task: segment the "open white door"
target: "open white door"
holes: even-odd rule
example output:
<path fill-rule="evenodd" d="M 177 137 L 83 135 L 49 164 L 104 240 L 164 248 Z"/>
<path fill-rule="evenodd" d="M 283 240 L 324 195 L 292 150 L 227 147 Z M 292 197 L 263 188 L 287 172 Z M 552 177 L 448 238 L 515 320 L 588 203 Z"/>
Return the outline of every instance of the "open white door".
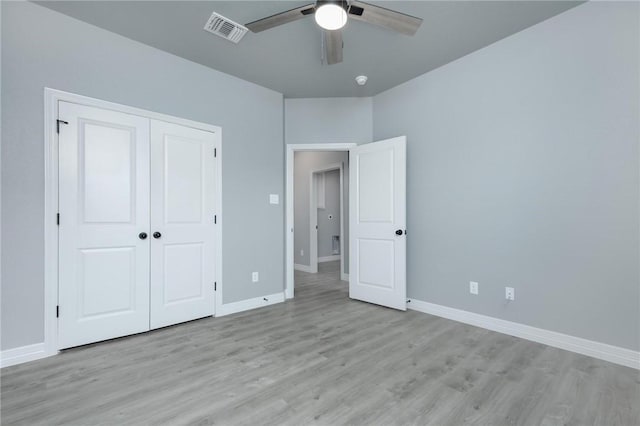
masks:
<path fill-rule="evenodd" d="M 151 329 L 213 315 L 215 308 L 215 229 L 216 160 L 214 150 L 220 136 L 210 132 L 155 120 L 151 120 L 151 293 Z"/>
<path fill-rule="evenodd" d="M 59 248 L 59 348 L 66 348 L 149 330 L 149 168 L 149 119 L 132 115 L 64 102 L 59 102 L 60 129 L 59 140 Z"/>
<path fill-rule="evenodd" d="M 406 311 L 406 136 L 386 140 L 358 146 L 350 150 L 350 265 L 349 294 L 351 298 Z"/>

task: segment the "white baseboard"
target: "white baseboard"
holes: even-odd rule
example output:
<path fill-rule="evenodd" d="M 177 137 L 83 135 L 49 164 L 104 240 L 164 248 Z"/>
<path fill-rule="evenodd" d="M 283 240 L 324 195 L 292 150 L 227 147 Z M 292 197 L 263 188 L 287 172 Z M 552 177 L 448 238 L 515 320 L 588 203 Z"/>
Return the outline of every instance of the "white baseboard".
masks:
<path fill-rule="evenodd" d="M 341 280 L 343 281 L 347 281 L 348 283 L 349 279 L 349 274 L 341 273 Z"/>
<path fill-rule="evenodd" d="M 284 292 L 263 296 L 222 305 L 220 310 L 216 313 L 216 317 L 224 316 L 236 313 L 271 305 L 284 302 L 285 298 Z"/>
<path fill-rule="evenodd" d="M 560 333 L 470 312 L 418 300 L 411 299 L 407 305 L 408 309 L 414 310 L 468 324 L 517 337 L 585 355 L 640 370 L 640 352 Z"/>
<path fill-rule="evenodd" d="M 285 289 L 285 299 L 292 299 L 294 298 L 294 294 L 293 289 L 287 288 L 289 289 Z"/>
<path fill-rule="evenodd" d="M 318 257 L 318 263 L 328 262 L 332 261 L 336 261 L 341 259 L 341 255 L 332 255 L 330 256 Z"/>
<path fill-rule="evenodd" d="M 309 273 L 313 273 L 313 272 L 310 266 L 306 265 L 296 264 L 294 264 L 294 269 L 300 271 Z"/>
<path fill-rule="evenodd" d="M 43 358 L 50 356 L 45 352 L 45 343 L 38 343 L 2 351 L 0 354 L 0 368 L 7 367 Z"/>

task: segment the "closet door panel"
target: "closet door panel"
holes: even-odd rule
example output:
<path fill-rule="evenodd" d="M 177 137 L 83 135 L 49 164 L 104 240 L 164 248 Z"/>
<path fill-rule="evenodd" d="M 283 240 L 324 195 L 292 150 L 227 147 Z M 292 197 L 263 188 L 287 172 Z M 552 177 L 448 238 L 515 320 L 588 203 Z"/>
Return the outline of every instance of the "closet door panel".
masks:
<path fill-rule="evenodd" d="M 214 291 L 215 269 L 215 175 L 216 160 L 214 154 L 216 134 L 166 122 L 151 120 L 151 230 L 152 234 L 151 251 L 151 329 L 213 315 L 215 306 Z"/>
<path fill-rule="evenodd" d="M 59 102 L 59 118 L 69 124 L 60 125 L 59 144 L 59 206 L 60 216 L 59 239 L 59 348 L 67 348 L 149 330 L 149 240 L 140 238 L 139 233 L 149 233 L 149 119 L 66 102 Z"/>

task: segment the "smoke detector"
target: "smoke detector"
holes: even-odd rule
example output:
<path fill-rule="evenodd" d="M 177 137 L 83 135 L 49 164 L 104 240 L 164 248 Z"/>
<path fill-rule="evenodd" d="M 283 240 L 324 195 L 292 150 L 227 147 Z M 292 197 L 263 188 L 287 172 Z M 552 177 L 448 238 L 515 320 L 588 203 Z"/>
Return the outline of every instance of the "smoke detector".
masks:
<path fill-rule="evenodd" d="M 205 25 L 204 30 L 237 44 L 249 30 L 247 28 L 215 12 L 214 11 Z"/>
<path fill-rule="evenodd" d="M 359 75 L 361 76 L 357 76 L 355 79 L 358 85 L 362 86 L 365 85 L 368 79 L 368 77 L 364 75 Z"/>

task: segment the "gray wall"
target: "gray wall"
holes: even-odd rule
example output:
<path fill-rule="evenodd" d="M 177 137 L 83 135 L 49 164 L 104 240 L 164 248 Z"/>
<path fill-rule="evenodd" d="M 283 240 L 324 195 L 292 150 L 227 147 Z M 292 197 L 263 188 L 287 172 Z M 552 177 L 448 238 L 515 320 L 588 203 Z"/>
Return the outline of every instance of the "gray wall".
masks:
<path fill-rule="evenodd" d="M 372 119 L 372 98 L 308 98 L 304 99 L 285 99 L 285 143 L 290 144 L 319 143 L 366 143 L 371 141 L 373 128 Z"/>
<path fill-rule="evenodd" d="M 345 178 L 345 185 L 343 193 L 343 199 L 345 214 L 345 219 L 349 217 L 348 202 L 349 193 L 348 178 L 349 174 L 348 159 L 348 151 L 299 151 L 294 153 L 294 264 L 310 266 L 310 249 L 309 220 L 311 171 L 321 169 L 330 165 L 344 163 L 343 170 Z M 348 244 L 349 225 L 346 219 L 344 224 L 345 230 L 344 242 L 345 252 L 344 258 L 345 264 L 344 272 L 348 273 L 348 263 L 349 259 Z M 303 249 L 304 255 L 300 254 Z"/>
<path fill-rule="evenodd" d="M 221 126 L 223 130 L 223 267 L 224 303 L 283 291 L 283 205 L 269 205 L 269 193 L 284 194 L 283 101 L 281 94 L 218 72 L 27 2 L 2 2 L 2 307 L 2 350 L 43 341 L 43 202 L 44 198 L 43 141 L 43 90 L 45 86 Z M 251 283 L 251 271 L 260 271 L 260 283 Z"/>
<path fill-rule="evenodd" d="M 339 170 L 335 170 L 323 173 L 325 184 L 325 204 L 323 209 L 317 208 L 318 240 L 318 257 L 325 257 L 334 255 L 333 251 L 332 242 L 333 236 L 340 236 L 340 221 L 341 217 L 340 200 L 340 174 Z M 347 199 L 344 203 L 347 204 Z"/>
<path fill-rule="evenodd" d="M 640 33 L 638 3 L 590 2 L 374 97 L 374 140 L 405 134 L 408 138 L 408 295 L 417 299 L 513 321 L 636 350 L 640 349 L 639 202 Z M 504 286 L 516 287 L 516 301 L 505 304 Z M 469 280 L 480 282 L 480 295 L 469 295 Z"/>

